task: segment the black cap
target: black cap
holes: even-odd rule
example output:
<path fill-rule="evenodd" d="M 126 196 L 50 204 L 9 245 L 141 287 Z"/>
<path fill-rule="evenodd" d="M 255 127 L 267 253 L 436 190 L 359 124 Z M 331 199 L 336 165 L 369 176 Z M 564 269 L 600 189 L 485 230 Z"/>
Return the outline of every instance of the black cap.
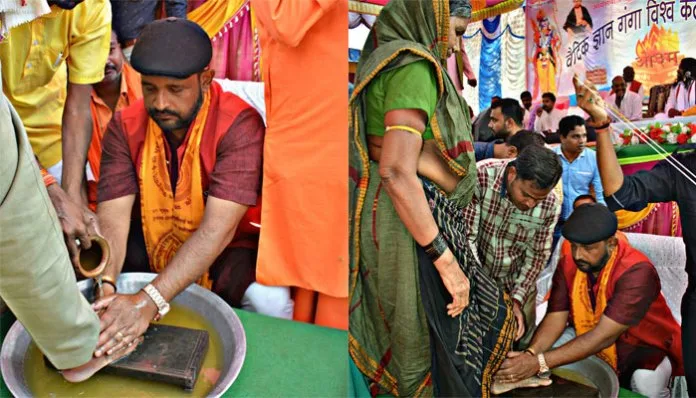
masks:
<path fill-rule="evenodd" d="M 136 42 L 131 57 L 131 64 L 136 71 L 143 75 L 163 76 L 183 79 L 202 71 L 209 65 L 212 57 L 212 44 L 206 32 L 197 24 L 189 20 L 172 17 L 155 21 L 149 24 L 143 29 Z"/>
<path fill-rule="evenodd" d="M 614 213 L 609 210 L 606 206 L 598 203 L 590 203 L 582 205 L 575 209 L 562 227 L 562 235 L 567 240 L 579 244 L 591 244 L 605 240 L 615 235 L 618 227 L 618 222 Z"/>

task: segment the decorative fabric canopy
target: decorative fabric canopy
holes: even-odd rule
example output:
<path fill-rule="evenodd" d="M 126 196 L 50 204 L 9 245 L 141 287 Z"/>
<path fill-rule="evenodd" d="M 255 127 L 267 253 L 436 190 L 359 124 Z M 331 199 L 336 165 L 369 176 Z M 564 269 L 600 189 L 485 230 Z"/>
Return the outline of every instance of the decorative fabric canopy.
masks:
<path fill-rule="evenodd" d="M 521 93 L 526 90 L 525 67 L 525 16 L 522 7 L 515 10 L 496 17 L 469 24 L 463 40 L 466 53 L 469 54 L 472 67 L 479 83 L 476 88 L 465 87 L 463 94 L 469 105 L 476 111 L 482 111 L 489 107 L 492 96 L 507 97 L 518 99 Z"/>
<path fill-rule="evenodd" d="M 477 112 L 484 110 L 488 107 L 493 96 L 518 98 L 522 91 L 526 90 L 525 67 L 525 15 L 522 6 L 525 0 L 472 0 L 473 14 L 463 40 L 466 54 L 468 54 L 470 63 L 479 84 L 476 88 L 465 86 L 463 94 L 469 106 Z M 382 8 L 389 0 L 349 0 L 349 27 L 353 29 L 363 25 L 371 27 Z M 355 36 L 360 37 L 366 30 L 363 26 Z"/>
<path fill-rule="evenodd" d="M 215 77 L 246 81 L 261 81 L 260 64 L 260 48 L 258 34 L 253 13 L 248 0 L 208 0 L 204 2 L 198 1 L 189 1 L 190 11 L 187 15 L 189 19 L 199 24 L 208 34 L 212 41 L 213 47 L 213 59 L 210 66 L 216 71 Z"/>
<path fill-rule="evenodd" d="M 520 7 L 524 2 L 524 0 L 471 0 L 472 10 L 473 8 L 471 22 L 479 21 L 484 19 L 493 17 L 513 10 Z M 382 8 L 390 0 L 349 0 L 349 11 L 355 13 L 373 15 L 378 15 Z"/>

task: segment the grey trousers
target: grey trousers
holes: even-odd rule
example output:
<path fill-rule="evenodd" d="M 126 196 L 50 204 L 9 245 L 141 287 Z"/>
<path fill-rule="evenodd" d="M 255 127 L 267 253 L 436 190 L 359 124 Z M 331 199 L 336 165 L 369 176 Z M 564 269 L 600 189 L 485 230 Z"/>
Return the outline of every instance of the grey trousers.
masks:
<path fill-rule="evenodd" d="M 0 296 L 29 333 L 40 349 L 57 368 L 64 369 L 76 367 L 89 361 L 96 347 L 99 333 L 99 319 L 77 288 L 75 275 L 70 261 L 59 222 L 45 187 L 25 131 L 17 113 L 2 92 L 0 81 Z"/>

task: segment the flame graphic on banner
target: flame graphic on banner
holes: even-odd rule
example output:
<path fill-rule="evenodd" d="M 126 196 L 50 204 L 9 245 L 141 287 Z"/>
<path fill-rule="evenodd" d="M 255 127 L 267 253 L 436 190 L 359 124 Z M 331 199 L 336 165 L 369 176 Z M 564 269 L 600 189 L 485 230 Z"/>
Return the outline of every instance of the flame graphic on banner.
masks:
<path fill-rule="evenodd" d="M 636 44 L 636 59 L 632 64 L 635 70 L 637 80 L 642 81 L 647 93 L 652 86 L 673 83 L 676 79 L 678 66 L 680 62 L 685 56 L 680 53 L 680 41 L 677 33 L 669 29 L 653 24 L 650 30 L 643 40 L 639 40 Z"/>

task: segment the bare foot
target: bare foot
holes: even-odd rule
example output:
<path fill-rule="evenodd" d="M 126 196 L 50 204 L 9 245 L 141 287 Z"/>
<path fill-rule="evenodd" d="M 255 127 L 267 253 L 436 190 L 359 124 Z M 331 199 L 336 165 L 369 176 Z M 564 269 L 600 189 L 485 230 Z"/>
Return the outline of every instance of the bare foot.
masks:
<path fill-rule="evenodd" d="M 528 388 L 537 387 L 544 386 L 542 387 L 548 386 L 552 384 L 552 379 L 544 379 L 534 376 L 515 383 L 504 383 L 494 382 L 492 389 L 492 394 L 499 395 L 512 390 L 519 388 Z"/>
<path fill-rule="evenodd" d="M 133 352 L 143 340 L 142 336 L 133 341 L 132 345 L 125 347 L 109 356 L 94 357 L 87 363 L 78 367 L 61 371 L 62 375 L 68 382 L 77 383 L 87 380 L 100 370 L 108 365 L 121 359 Z"/>

